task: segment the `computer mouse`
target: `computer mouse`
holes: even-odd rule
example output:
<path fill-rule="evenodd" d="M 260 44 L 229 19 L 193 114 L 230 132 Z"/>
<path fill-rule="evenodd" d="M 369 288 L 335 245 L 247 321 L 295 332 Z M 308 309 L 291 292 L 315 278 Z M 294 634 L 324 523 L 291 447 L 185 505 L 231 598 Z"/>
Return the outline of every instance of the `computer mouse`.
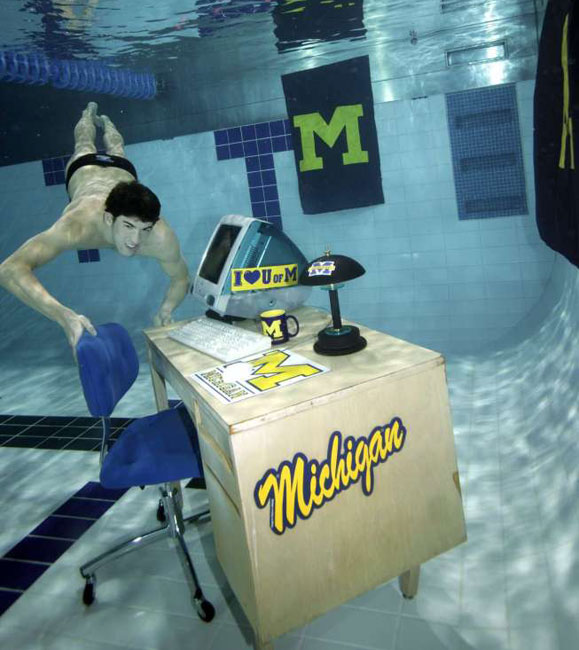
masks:
<path fill-rule="evenodd" d="M 223 371 L 223 379 L 228 383 L 237 381 L 241 381 L 248 378 L 252 374 L 253 368 L 252 364 L 240 361 L 242 362 L 234 362 L 226 366 Z"/>

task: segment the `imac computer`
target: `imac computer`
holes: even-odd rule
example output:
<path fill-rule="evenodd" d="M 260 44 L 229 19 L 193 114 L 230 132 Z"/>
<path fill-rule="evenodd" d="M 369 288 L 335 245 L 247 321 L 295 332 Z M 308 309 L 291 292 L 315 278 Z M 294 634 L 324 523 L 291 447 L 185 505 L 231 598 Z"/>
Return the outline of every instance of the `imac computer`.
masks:
<path fill-rule="evenodd" d="M 218 318 L 230 319 L 258 318 L 261 312 L 271 309 L 281 309 L 290 310 L 304 303 L 311 289 L 298 283 L 301 272 L 307 265 L 307 260 L 295 244 L 277 227 L 263 220 L 237 215 L 228 215 L 221 218 L 214 231 L 203 255 L 193 283 L 192 295 L 208 307 L 207 315 Z"/>

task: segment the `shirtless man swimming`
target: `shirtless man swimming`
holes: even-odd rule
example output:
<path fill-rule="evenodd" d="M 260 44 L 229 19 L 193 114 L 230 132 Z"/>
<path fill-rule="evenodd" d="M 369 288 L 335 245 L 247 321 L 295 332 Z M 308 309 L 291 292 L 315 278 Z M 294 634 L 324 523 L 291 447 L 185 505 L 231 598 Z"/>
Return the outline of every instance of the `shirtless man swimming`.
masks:
<path fill-rule="evenodd" d="M 47 263 L 65 251 L 110 248 L 127 257 L 139 255 L 157 259 L 171 281 L 161 306 L 154 320 L 155 325 L 164 325 L 172 322 L 172 312 L 182 301 L 186 294 L 190 279 L 176 236 L 168 224 L 160 216 L 160 202 L 151 190 L 137 182 L 137 174 L 131 163 L 125 158 L 123 138 L 109 118 L 104 115 L 97 116 L 97 104 L 90 102 L 74 130 L 75 149 L 66 169 L 67 186 L 70 202 L 53 226 L 29 239 L 0 265 L 0 284 L 23 302 L 62 326 L 73 351 L 84 330 L 96 335 L 95 328 L 87 317 L 76 313 L 59 302 L 43 287 L 34 274 L 34 269 Z M 102 127 L 107 156 L 95 154 L 96 126 Z"/>

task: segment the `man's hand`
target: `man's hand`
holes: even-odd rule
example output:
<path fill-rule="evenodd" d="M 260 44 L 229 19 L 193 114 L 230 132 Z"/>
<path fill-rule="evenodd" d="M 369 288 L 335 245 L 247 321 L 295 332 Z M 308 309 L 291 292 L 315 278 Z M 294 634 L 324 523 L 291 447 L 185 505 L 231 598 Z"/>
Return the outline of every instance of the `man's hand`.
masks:
<path fill-rule="evenodd" d="M 153 322 L 156 327 L 169 325 L 174 322 L 171 311 L 167 311 L 162 309 L 155 315 Z"/>
<path fill-rule="evenodd" d="M 76 351 L 76 346 L 85 329 L 92 335 L 96 337 L 97 333 L 96 330 L 88 318 L 82 315 L 76 313 L 69 309 L 63 318 L 62 326 L 65 332 L 68 341 L 72 348 L 74 354 Z"/>
<path fill-rule="evenodd" d="M 173 311 L 181 304 L 186 295 L 190 280 L 187 266 L 181 254 L 177 237 L 163 219 L 156 226 L 158 239 L 156 252 L 153 256 L 157 257 L 161 267 L 171 280 L 154 321 L 155 326 L 164 326 L 174 322 L 172 315 Z"/>

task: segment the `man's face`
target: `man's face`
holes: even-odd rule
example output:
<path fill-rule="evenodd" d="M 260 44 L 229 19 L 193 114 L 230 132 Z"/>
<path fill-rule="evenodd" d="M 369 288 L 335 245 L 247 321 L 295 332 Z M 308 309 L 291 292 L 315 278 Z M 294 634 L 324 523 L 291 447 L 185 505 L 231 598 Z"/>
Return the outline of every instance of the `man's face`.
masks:
<path fill-rule="evenodd" d="M 119 253 L 124 256 L 133 256 L 138 253 L 143 243 L 145 243 L 153 228 L 154 224 L 150 222 L 144 222 L 135 217 L 130 217 L 121 215 L 114 220 L 112 228 L 114 246 Z"/>

